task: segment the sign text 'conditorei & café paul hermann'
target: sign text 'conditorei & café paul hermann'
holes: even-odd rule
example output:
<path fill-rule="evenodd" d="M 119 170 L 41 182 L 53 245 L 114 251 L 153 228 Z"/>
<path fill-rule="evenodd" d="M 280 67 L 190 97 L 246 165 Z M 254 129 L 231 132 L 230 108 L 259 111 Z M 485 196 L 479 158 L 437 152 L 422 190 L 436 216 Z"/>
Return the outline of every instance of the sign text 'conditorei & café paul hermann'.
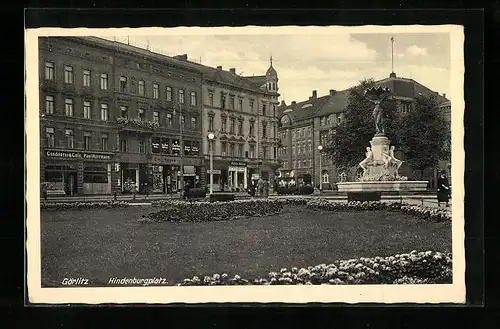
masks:
<path fill-rule="evenodd" d="M 79 152 L 57 151 L 46 151 L 46 156 L 51 157 L 65 158 L 74 159 L 86 159 L 107 160 L 111 160 L 112 156 L 108 154 L 91 153 L 83 152 Z"/>

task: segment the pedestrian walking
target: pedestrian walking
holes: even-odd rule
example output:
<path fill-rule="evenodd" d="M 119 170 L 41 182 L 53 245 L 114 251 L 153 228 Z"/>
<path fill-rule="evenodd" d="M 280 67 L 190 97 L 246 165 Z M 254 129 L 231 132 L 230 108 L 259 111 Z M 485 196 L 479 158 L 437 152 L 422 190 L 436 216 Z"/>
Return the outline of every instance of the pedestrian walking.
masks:
<path fill-rule="evenodd" d="M 42 191 L 42 195 L 45 201 L 46 200 L 47 200 L 48 195 L 47 190 L 47 185 L 46 183 L 42 183 L 41 189 Z"/>
<path fill-rule="evenodd" d="M 438 207 L 440 207 L 440 204 L 444 202 L 447 208 L 448 206 L 450 193 L 450 189 L 448 179 L 446 175 L 446 172 L 443 170 L 440 175 L 437 181 L 437 193 Z"/>
<path fill-rule="evenodd" d="M 264 197 L 267 198 L 269 194 L 270 184 L 268 180 L 264 180 L 263 187 Z"/>
<path fill-rule="evenodd" d="M 258 196 L 261 197 L 263 196 L 263 188 L 264 180 L 263 182 L 262 178 L 259 178 L 257 185 L 258 191 Z"/>

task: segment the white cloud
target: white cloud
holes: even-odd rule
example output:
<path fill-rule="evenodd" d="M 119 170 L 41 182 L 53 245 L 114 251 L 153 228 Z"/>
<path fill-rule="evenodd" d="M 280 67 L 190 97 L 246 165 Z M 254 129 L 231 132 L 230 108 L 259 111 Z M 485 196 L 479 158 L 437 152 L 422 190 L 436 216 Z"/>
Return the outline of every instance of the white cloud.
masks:
<path fill-rule="evenodd" d="M 413 46 L 408 47 L 406 51 L 408 52 L 406 53 L 416 56 L 420 56 L 420 55 L 424 56 L 427 55 L 427 49 L 425 48 L 421 48 L 415 45 L 411 45 Z"/>

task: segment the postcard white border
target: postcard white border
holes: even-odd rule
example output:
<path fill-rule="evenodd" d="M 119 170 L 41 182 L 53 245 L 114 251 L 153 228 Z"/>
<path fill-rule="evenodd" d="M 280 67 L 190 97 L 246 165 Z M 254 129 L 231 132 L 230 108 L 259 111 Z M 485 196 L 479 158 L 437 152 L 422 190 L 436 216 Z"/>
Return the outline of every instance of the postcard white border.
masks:
<path fill-rule="evenodd" d="M 243 27 L 222 27 L 134 28 L 89 29 L 85 28 L 66 29 L 56 28 L 28 29 L 25 35 L 26 57 L 26 166 L 27 188 L 26 194 L 27 206 L 27 272 L 28 302 L 61 304 L 74 303 L 94 304 L 109 303 L 223 303 L 231 302 L 248 303 L 332 303 L 336 302 L 347 303 L 465 303 L 464 197 L 465 193 L 464 180 L 465 167 L 464 134 L 464 110 L 465 106 L 463 90 L 464 78 L 464 34 L 462 26 L 452 25 L 429 26 L 413 25 L 407 26 L 313 27 L 298 27 L 294 26 L 268 27 L 247 26 Z M 89 36 L 178 35 L 205 35 L 226 34 L 235 35 L 280 34 L 302 35 L 308 34 L 385 33 L 440 33 L 450 33 L 451 63 L 450 92 L 452 101 L 452 175 L 453 197 L 452 208 L 453 220 L 452 224 L 453 258 L 453 284 L 445 285 L 363 285 L 341 286 L 330 285 L 312 286 L 249 286 L 187 287 L 120 287 L 80 288 L 41 288 L 40 239 L 40 192 L 39 187 L 40 167 L 39 148 L 40 134 L 39 130 L 38 43 L 38 36 Z"/>

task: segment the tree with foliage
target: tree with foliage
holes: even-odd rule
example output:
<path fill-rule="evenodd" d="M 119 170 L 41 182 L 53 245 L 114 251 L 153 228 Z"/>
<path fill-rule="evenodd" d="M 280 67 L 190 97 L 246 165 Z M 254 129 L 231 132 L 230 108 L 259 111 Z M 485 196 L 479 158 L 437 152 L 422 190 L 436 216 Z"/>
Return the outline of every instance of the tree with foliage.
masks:
<path fill-rule="evenodd" d="M 425 169 L 436 167 L 439 160 L 449 158 L 450 151 L 449 144 L 451 137 L 449 124 L 444 118 L 442 114 L 439 110 L 438 101 L 435 96 L 427 96 L 419 94 L 416 99 L 415 108 L 407 114 L 401 117 L 398 132 L 400 144 L 400 149 L 405 155 L 407 164 L 420 172 L 420 179 L 423 179 L 423 174 Z"/>
<path fill-rule="evenodd" d="M 351 168 L 355 168 L 365 158 L 365 149 L 370 146 L 370 142 L 375 134 L 375 126 L 372 114 L 374 107 L 373 103 L 366 99 L 364 94 L 365 90 L 376 86 L 373 79 L 362 80 L 358 86 L 350 88 L 346 110 L 344 114 L 342 122 L 331 130 L 325 139 L 324 151 L 327 156 L 334 162 L 338 169 L 349 171 Z M 398 143 L 397 134 L 394 129 L 398 124 L 399 119 L 395 101 L 390 98 L 386 98 L 381 104 L 384 110 L 384 115 L 386 136 L 394 143 Z"/>

